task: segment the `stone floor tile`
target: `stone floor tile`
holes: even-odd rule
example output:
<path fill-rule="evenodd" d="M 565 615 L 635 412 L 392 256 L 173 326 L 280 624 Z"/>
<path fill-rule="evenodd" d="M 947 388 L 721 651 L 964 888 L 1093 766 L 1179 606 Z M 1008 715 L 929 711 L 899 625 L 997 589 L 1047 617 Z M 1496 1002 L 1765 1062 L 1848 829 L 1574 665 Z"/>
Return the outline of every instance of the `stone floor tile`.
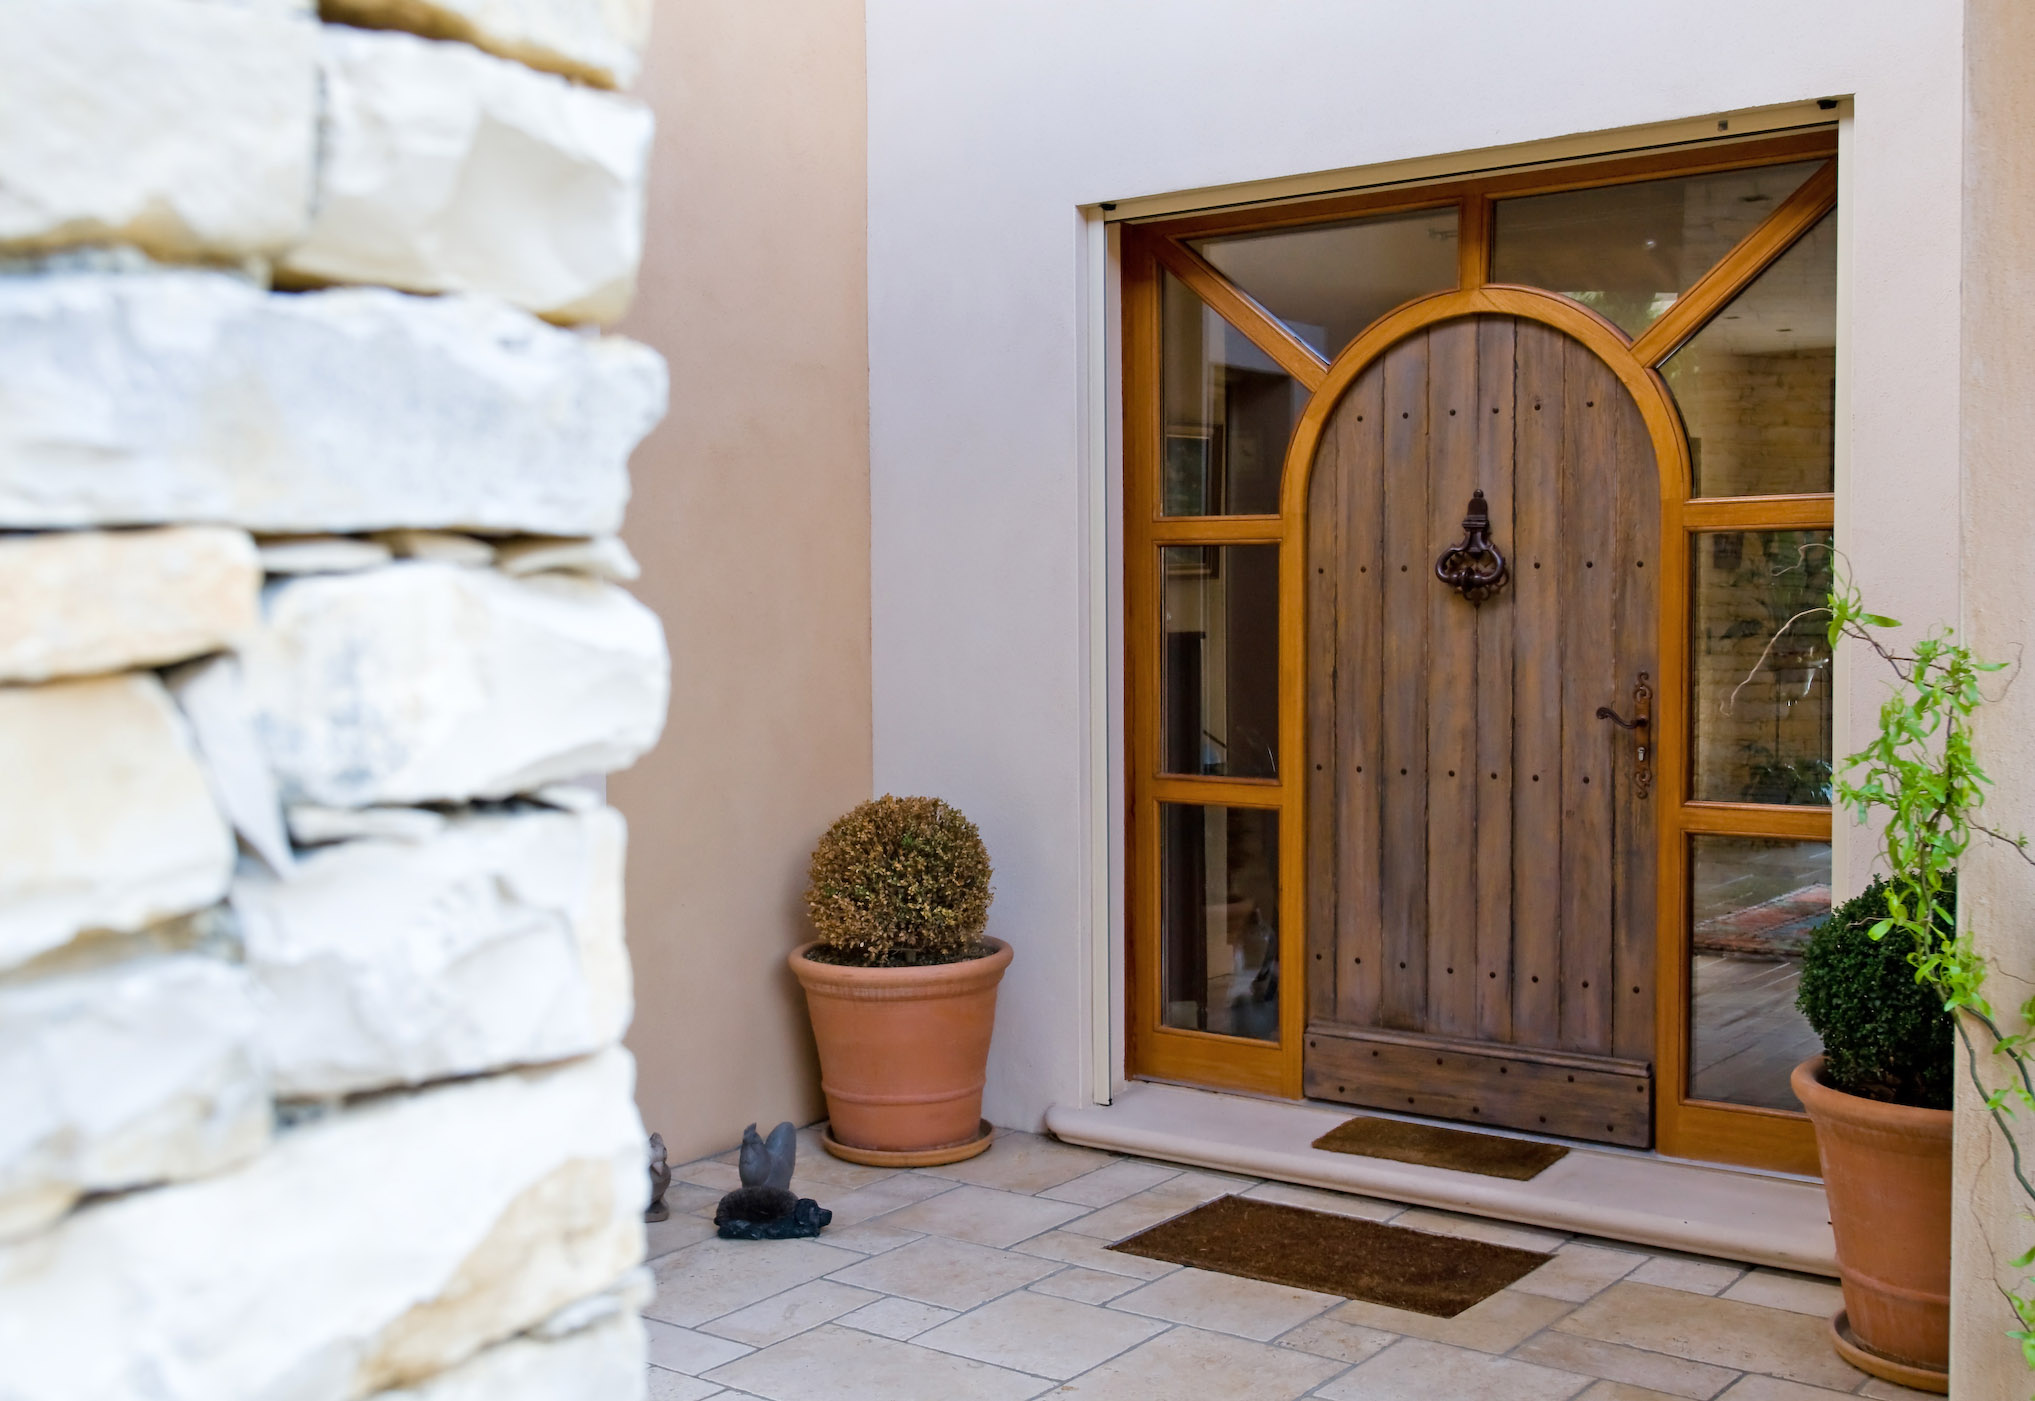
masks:
<path fill-rule="evenodd" d="M 936 1325 L 958 1316 L 956 1311 L 895 1297 L 884 1297 L 835 1321 L 840 1324 L 903 1342 Z"/>
<path fill-rule="evenodd" d="M 1599 1380 L 1578 1396 L 1577 1401 L 1678 1401 L 1674 1395 L 1620 1382 Z"/>
<path fill-rule="evenodd" d="M 801 1196 L 811 1197 L 833 1213 L 833 1228 L 846 1228 L 883 1216 L 932 1197 L 957 1190 L 955 1185 L 935 1179 L 903 1177 L 874 1183 L 855 1189 L 840 1189 L 821 1183 L 794 1181 L 794 1189 Z"/>
<path fill-rule="evenodd" d="M 1245 1401 L 1293 1401 L 1345 1366 L 1340 1361 L 1192 1328 L 1174 1328 L 1064 1385 L 1052 1395 L 1090 1401 Z"/>
<path fill-rule="evenodd" d="M 1020 1289 L 917 1336 L 916 1344 L 989 1363 L 1065 1381 L 1098 1365 L 1165 1330 L 1166 1323 Z"/>
<path fill-rule="evenodd" d="M 1632 1282 L 1708 1295 L 1720 1294 L 1746 1272 L 1746 1267 L 1733 1263 L 1690 1256 L 1656 1254 L 1626 1278 Z"/>
<path fill-rule="evenodd" d="M 1790 1380 L 1849 1391 L 1863 1379 L 1829 1349 L 1825 1319 L 1643 1283 L 1628 1276 L 1554 1325 L 1564 1332 L 1664 1353 L 1741 1371 L 1765 1373 Z"/>
<path fill-rule="evenodd" d="M 1490 1220 L 1485 1218 L 1427 1208 L 1415 1207 L 1404 1211 L 1393 1219 L 1393 1224 L 1413 1229 L 1532 1251 L 1552 1252 L 1569 1238 L 1566 1233 Z"/>
<path fill-rule="evenodd" d="M 725 1192 L 674 1178 L 665 1194 L 665 1203 L 674 1216 L 682 1214 L 712 1218 Z"/>
<path fill-rule="evenodd" d="M 1853 1393 L 1807 1385 L 1770 1376 L 1749 1375 L 1743 1378 L 1720 1396 L 1717 1401 L 1832 1401 Z"/>
<path fill-rule="evenodd" d="M 917 1170 L 927 1175 L 1018 1193 L 1036 1193 L 1109 1165 L 1115 1159 L 1108 1153 L 1067 1144 L 1043 1135 L 1001 1130 L 987 1152 L 961 1162 Z"/>
<path fill-rule="evenodd" d="M 1904 1387 L 1898 1384 L 1874 1378 L 1859 1390 L 1856 1395 L 1878 1401 L 1930 1401 L 1931 1394 Z"/>
<path fill-rule="evenodd" d="M 652 1260 L 711 1238 L 717 1234 L 713 1221 L 675 1209 L 666 1221 L 645 1224 L 646 1243 L 645 1260 Z"/>
<path fill-rule="evenodd" d="M 1488 1353 L 1505 1353 L 1557 1320 L 1575 1306 L 1566 1301 L 1503 1289 L 1449 1319 L 1355 1299 L 1341 1306 L 1332 1315 L 1337 1321 Z"/>
<path fill-rule="evenodd" d="M 724 1163 L 713 1160 L 702 1160 L 673 1169 L 674 1181 L 692 1184 L 722 1195 L 741 1186 L 739 1171 L 732 1163 Z"/>
<path fill-rule="evenodd" d="M 865 1255 L 880 1254 L 922 1238 L 923 1233 L 903 1230 L 884 1224 L 880 1219 L 843 1227 L 831 1225 L 824 1231 L 822 1239 L 829 1244 Z"/>
<path fill-rule="evenodd" d="M 1708 1401 L 1740 1375 L 1736 1371 L 1660 1353 L 1603 1342 L 1551 1329 L 1533 1337 L 1512 1351 L 1511 1356 L 1543 1365 L 1696 1401 Z"/>
<path fill-rule="evenodd" d="M 1341 1302 L 1336 1296 L 1187 1267 L 1114 1300 L 1111 1308 L 1267 1342 Z"/>
<path fill-rule="evenodd" d="M 931 1198 L 894 1210 L 885 1217 L 886 1224 L 1000 1249 L 1056 1228 L 1085 1213 L 1082 1206 L 972 1185 L 960 1185 Z"/>
<path fill-rule="evenodd" d="M 798 1175 L 852 1189 L 909 1175 L 909 1170 L 878 1167 L 854 1163 L 833 1156 L 825 1150 L 821 1137 L 821 1125 L 815 1124 L 798 1131 L 795 1162 Z"/>
<path fill-rule="evenodd" d="M 1843 1307 L 1842 1289 L 1835 1280 L 1772 1269 L 1759 1268 L 1751 1271 L 1721 1293 L 1721 1297 L 1815 1316 L 1828 1319 Z"/>
<path fill-rule="evenodd" d="M 1151 1189 L 1135 1194 L 1068 1223 L 1064 1229 L 1113 1242 L 1121 1240 L 1221 1196 L 1239 1194 L 1258 1184 L 1189 1170 Z"/>
<path fill-rule="evenodd" d="M 1116 1161 L 1061 1184 L 1043 1189 L 1038 1195 L 1055 1200 L 1077 1203 L 1092 1208 L 1105 1206 L 1178 1176 L 1181 1170 L 1143 1161 Z"/>
<path fill-rule="evenodd" d="M 1610 1250 L 1568 1242 L 1556 1250 L 1550 1261 L 1509 1287 L 1522 1291 L 1575 1302 L 1585 1301 L 1643 1264 L 1648 1257 L 1632 1252 Z"/>
<path fill-rule="evenodd" d="M 717 1385 L 652 1365 L 648 1368 L 645 1401 L 706 1401 L 710 1398 L 726 1398 L 729 1394 Z"/>
<path fill-rule="evenodd" d="M 828 1323 L 717 1369 L 708 1379 L 775 1401 L 1023 1401 L 1050 1388 L 1050 1383 L 1035 1377 Z"/>
<path fill-rule="evenodd" d="M 1588 1378 L 1527 1363 L 1409 1337 L 1398 1342 L 1321 1388 L 1317 1395 L 1339 1401 L 1489 1401 L 1567 1401 L 1591 1384 Z"/>
<path fill-rule="evenodd" d="M 808 1239 L 775 1242 L 725 1241 L 714 1239 L 667 1255 L 652 1263 L 657 1293 L 644 1311 L 645 1316 L 688 1328 L 746 1307 L 795 1286 L 861 1261 L 865 1257 Z"/>
<path fill-rule="evenodd" d="M 746 1345 L 652 1319 L 645 1319 L 648 1361 L 654 1366 L 690 1375 L 697 1375 L 746 1355 L 754 1349 Z"/>
<path fill-rule="evenodd" d="M 823 1279 L 803 1284 L 701 1326 L 703 1332 L 756 1347 L 764 1347 L 877 1301 L 882 1295 Z"/>
<path fill-rule="evenodd" d="M 1031 1255 L 1002 1251 L 944 1238 L 930 1237 L 834 1271 L 832 1277 L 839 1282 L 957 1310 L 968 1310 L 1056 1271 L 1054 1263 Z"/>
<path fill-rule="evenodd" d="M 1249 1197 L 1331 1214 L 1358 1217 L 1379 1221 L 1391 1220 L 1407 1210 L 1403 1204 L 1351 1193 L 1336 1192 L 1276 1182 L 1263 1182 L 1241 1194 Z"/>
<path fill-rule="evenodd" d="M 1169 1262 L 1152 1260 L 1111 1250 L 1107 1242 L 1091 1236 L 1062 1230 L 1049 1232 L 1018 1243 L 1012 1250 L 1142 1280 L 1152 1280 L 1182 1268 Z"/>
<path fill-rule="evenodd" d="M 1316 1317 L 1276 1339 L 1278 1344 L 1349 1363 L 1361 1362 L 1395 1341 L 1394 1335 L 1327 1317 Z"/>
<path fill-rule="evenodd" d="M 1134 1278 L 1078 1266 L 1069 1266 L 1058 1273 L 1047 1277 L 1028 1287 L 1035 1292 L 1092 1304 L 1105 1303 L 1136 1287 L 1139 1282 Z"/>

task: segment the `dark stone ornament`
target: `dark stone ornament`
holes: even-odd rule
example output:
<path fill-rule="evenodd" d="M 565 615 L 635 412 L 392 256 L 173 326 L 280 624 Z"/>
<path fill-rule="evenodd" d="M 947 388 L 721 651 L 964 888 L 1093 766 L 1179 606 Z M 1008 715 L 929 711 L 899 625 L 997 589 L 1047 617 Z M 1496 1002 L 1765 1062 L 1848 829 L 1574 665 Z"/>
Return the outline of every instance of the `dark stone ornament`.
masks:
<path fill-rule="evenodd" d="M 724 1196 L 716 1207 L 715 1222 L 719 1236 L 724 1239 L 775 1240 L 817 1236 L 831 1222 L 832 1213 L 810 1198 L 799 1198 L 789 1190 L 796 1155 L 796 1129 L 787 1121 L 774 1128 L 766 1141 L 752 1123 L 745 1131 L 737 1165 L 742 1186 Z"/>
<path fill-rule="evenodd" d="M 1457 590 L 1472 604 L 1479 604 L 1503 588 L 1509 579 L 1509 565 L 1492 540 L 1490 532 L 1491 523 L 1486 498 L 1480 488 L 1473 492 L 1463 523 L 1464 539 L 1443 552 L 1436 564 L 1436 575 L 1441 582 Z"/>
<path fill-rule="evenodd" d="M 648 1139 L 649 1152 L 648 1169 L 651 1192 L 650 1200 L 643 1219 L 647 1223 L 661 1222 L 669 1218 L 669 1209 L 663 1199 L 671 1181 L 671 1173 L 668 1163 L 666 1146 L 659 1133 L 652 1133 Z"/>

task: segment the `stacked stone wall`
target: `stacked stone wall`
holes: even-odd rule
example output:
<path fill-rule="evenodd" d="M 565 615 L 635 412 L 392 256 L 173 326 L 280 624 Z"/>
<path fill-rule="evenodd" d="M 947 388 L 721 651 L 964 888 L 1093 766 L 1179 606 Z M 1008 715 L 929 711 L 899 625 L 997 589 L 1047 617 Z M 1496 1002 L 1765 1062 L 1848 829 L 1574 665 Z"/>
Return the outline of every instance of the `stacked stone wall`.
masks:
<path fill-rule="evenodd" d="M 350 0 L 320 14 L 301 0 L 7 0 L 0 56 L 0 1401 L 524 1401 L 630 1401 L 643 1395 L 642 1276 L 645 1141 L 622 1037 L 633 1007 L 621 909 L 625 828 L 591 779 L 634 762 L 662 730 L 670 672 L 660 623 L 622 588 L 636 569 L 619 540 L 631 451 L 665 412 L 665 366 L 651 350 L 601 332 L 626 309 L 640 255 L 650 114 L 626 89 L 645 38 L 649 0 Z"/>

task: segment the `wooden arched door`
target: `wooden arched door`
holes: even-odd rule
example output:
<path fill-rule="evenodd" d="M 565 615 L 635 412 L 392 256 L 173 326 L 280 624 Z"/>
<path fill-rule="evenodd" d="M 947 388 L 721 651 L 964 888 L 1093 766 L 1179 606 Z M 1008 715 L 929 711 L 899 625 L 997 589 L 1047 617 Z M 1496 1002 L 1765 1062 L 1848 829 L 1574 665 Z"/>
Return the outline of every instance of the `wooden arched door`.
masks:
<path fill-rule="evenodd" d="M 1659 674 L 1660 478 L 1648 430 L 1626 387 L 1596 354 L 1556 329 L 1526 318 L 1482 314 L 1433 323 L 1391 346 L 1357 376 L 1322 426 L 1307 493 L 1307 850 L 1309 1017 L 1303 1062 L 1305 1093 L 1316 1098 L 1639 1146 L 1651 1144 L 1656 889 L 1652 735 L 1629 729 Z M 1509 581 L 1476 603 L 1437 577 L 1437 556 L 1463 538 L 1472 494 L 1481 490 Z"/>

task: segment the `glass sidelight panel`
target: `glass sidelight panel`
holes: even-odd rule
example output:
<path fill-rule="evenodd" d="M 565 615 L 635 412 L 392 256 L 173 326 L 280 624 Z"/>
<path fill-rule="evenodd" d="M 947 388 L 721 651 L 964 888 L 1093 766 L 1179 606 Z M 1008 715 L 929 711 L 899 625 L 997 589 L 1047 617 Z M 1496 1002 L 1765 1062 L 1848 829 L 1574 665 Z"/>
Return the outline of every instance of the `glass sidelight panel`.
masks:
<path fill-rule="evenodd" d="M 1499 200 L 1495 212 L 1492 281 L 1553 289 L 1591 307 L 1635 338 L 1819 168 L 1821 160 Z"/>
<path fill-rule="evenodd" d="M 1161 845 L 1161 950 L 1162 1025 L 1270 1041 L 1278 1040 L 1278 814 L 1276 810 L 1164 803 L 1160 804 Z"/>
<path fill-rule="evenodd" d="M 1288 440 L 1308 397 L 1305 389 L 1170 273 L 1163 273 L 1162 331 L 1164 431 L 1160 509 L 1165 516 L 1275 514 L 1279 509 L 1281 473 Z"/>
<path fill-rule="evenodd" d="M 1372 322 L 1405 301 L 1458 286 L 1458 209 L 1452 204 L 1444 208 L 1205 240 L 1192 245 L 1217 269 L 1285 323 L 1296 336 L 1330 359 Z"/>
<path fill-rule="evenodd" d="M 1278 731 L 1278 545 L 1165 547 L 1161 553 L 1162 770 L 1167 773 L 1252 778 L 1276 778 Z"/>
<path fill-rule="evenodd" d="M 1823 218 L 1663 365 L 1663 373 L 1680 409 L 1688 436 L 1695 495 L 1704 497 L 1827 492 L 1833 490 L 1836 320 L 1836 216 Z"/>
<path fill-rule="evenodd" d="M 1710 532 L 1692 536 L 1692 797 L 1698 800 L 1828 806 L 1832 789 L 1832 683 L 1825 603 L 1833 581 L 1833 537 L 1827 530 Z"/>
<path fill-rule="evenodd" d="M 1691 838 L 1691 993 L 1688 1097 L 1695 1099 L 1794 1111 L 1801 1109 L 1788 1086 L 1794 1065 L 1820 1052 L 1820 1041 L 1795 1006 L 1803 950 L 1816 925 L 1831 913 L 1831 848 L 1828 843 L 1752 837 L 1698 835 Z"/>

